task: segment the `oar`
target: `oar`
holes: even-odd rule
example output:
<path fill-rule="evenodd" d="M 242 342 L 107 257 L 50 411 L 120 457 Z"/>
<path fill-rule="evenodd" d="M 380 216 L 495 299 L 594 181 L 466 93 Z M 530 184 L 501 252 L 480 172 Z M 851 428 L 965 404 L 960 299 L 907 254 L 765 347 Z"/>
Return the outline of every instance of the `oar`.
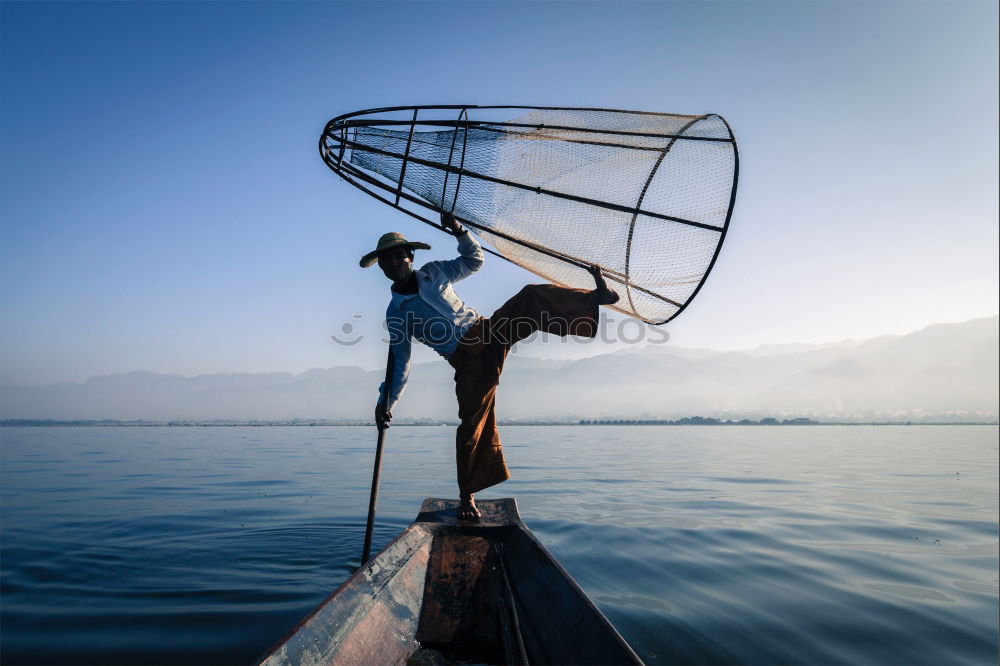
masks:
<path fill-rule="evenodd" d="M 378 436 L 368 514 L 365 537 L 361 562 L 361 567 L 369 560 L 380 477 L 382 453 L 386 430 L 389 426 L 381 427 L 377 422 Z M 384 386 L 385 405 L 388 405 L 391 391 L 391 383 L 393 364 L 393 352 L 390 340 Z"/>

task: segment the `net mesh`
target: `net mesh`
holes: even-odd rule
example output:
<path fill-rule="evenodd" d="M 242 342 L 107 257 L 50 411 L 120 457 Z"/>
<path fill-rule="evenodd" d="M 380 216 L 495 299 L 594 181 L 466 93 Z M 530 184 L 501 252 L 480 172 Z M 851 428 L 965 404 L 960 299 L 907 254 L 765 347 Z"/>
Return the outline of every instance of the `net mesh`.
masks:
<path fill-rule="evenodd" d="M 395 206 L 416 203 L 435 210 L 451 210 L 502 256 L 552 282 L 572 287 L 593 288 L 593 281 L 584 266 L 597 263 L 623 298 L 611 307 L 649 323 L 663 323 L 675 317 L 696 294 L 712 266 L 728 226 L 736 187 L 737 155 L 734 137 L 722 117 L 580 109 L 530 109 L 507 121 L 469 119 L 473 107 L 409 108 L 413 119 L 400 119 L 385 110 L 352 114 L 330 121 L 321 141 L 321 152 L 328 165 L 354 184 Z M 489 106 L 494 115 L 503 110 Z"/>

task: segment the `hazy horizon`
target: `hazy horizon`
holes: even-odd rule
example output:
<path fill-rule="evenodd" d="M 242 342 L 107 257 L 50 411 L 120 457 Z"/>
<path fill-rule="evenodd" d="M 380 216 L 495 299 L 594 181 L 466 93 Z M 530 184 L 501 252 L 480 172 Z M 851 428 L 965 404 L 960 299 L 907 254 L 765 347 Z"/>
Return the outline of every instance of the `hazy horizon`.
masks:
<path fill-rule="evenodd" d="M 508 359 L 496 398 L 499 418 L 504 420 L 645 419 L 673 419 L 698 415 L 720 418 L 803 417 L 857 421 L 991 421 L 997 419 L 1000 384 L 1000 316 L 952 324 L 937 324 L 903 336 L 884 336 L 829 345 L 788 345 L 752 352 L 713 352 L 664 347 L 654 351 L 631 353 L 625 350 L 576 360 L 553 361 L 526 357 Z M 330 368 L 316 368 L 300 374 L 272 373 L 201 374 L 192 377 L 139 371 L 93 377 L 82 383 L 61 383 L 32 387 L 0 385 L 0 419 L 196 421 L 224 420 L 369 419 L 385 370 L 343 365 Z M 413 364 L 406 392 L 394 410 L 395 418 L 448 421 L 456 412 L 451 366 L 440 361 Z"/>
<path fill-rule="evenodd" d="M 670 344 L 647 345 L 612 344 L 603 346 L 588 354 L 581 352 L 600 342 L 577 339 L 568 339 L 551 336 L 547 341 L 540 340 L 538 335 L 522 342 L 512 350 L 511 356 L 543 361 L 572 362 L 609 354 L 623 353 L 666 352 L 672 351 L 717 354 L 754 352 L 773 349 L 779 353 L 784 353 L 783 349 L 788 348 L 789 352 L 828 348 L 890 337 L 899 337 L 937 326 L 956 325 L 991 319 L 1000 319 L 1000 313 L 992 315 L 956 322 L 936 322 L 911 331 L 899 333 L 888 332 L 868 338 L 848 338 L 816 342 L 804 342 L 795 340 L 782 342 L 766 342 L 752 347 L 730 348 L 686 347 Z M 13 384 L 0 381 L 0 385 L 13 386 L 42 386 L 56 384 L 82 383 L 92 379 L 121 374 L 148 373 L 192 378 L 215 375 L 268 374 L 285 374 L 297 376 L 316 370 L 352 367 L 368 371 L 382 370 L 384 366 L 366 366 L 359 363 L 343 363 L 331 366 L 317 366 L 300 370 L 279 369 L 256 372 L 237 370 L 185 374 L 176 372 L 159 372 L 144 368 L 100 373 L 76 380 L 63 380 L 41 384 Z M 445 361 L 435 354 L 423 355 L 419 358 L 414 354 L 414 365 Z M 561 351 L 568 353 L 554 353 Z"/>

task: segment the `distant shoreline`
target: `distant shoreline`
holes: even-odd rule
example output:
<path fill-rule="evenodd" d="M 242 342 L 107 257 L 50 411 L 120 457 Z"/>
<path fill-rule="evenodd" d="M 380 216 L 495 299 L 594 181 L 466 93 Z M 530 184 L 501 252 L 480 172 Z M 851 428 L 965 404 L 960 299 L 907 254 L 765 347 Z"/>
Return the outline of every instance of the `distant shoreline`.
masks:
<path fill-rule="evenodd" d="M 688 417 L 676 420 L 640 419 L 560 420 L 530 420 L 500 421 L 497 425 L 506 427 L 515 426 L 710 426 L 725 427 L 740 426 L 747 427 L 832 426 L 995 426 L 1000 424 L 997 420 L 985 421 L 821 421 L 801 418 L 780 420 L 767 417 L 756 421 L 746 419 L 737 421 L 697 417 Z M 10 419 L 0 421 L 0 427 L 236 427 L 374 427 L 374 422 L 359 420 L 328 421 L 319 419 L 269 420 L 256 421 L 226 420 L 200 421 L 196 420 L 156 421 Z M 458 421 L 440 420 L 422 420 L 396 422 L 392 427 L 429 427 L 458 426 Z"/>

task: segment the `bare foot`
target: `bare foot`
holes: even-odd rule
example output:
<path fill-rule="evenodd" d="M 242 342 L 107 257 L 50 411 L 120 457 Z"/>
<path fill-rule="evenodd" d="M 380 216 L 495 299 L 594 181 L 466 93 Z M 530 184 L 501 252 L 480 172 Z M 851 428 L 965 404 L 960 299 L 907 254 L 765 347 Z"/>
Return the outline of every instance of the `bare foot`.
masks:
<path fill-rule="evenodd" d="M 590 266 L 588 270 L 594 278 L 596 287 L 593 293 L 597 303 L 607 305 L 616 303 L 621 297 L 613 290 L 608 287 L 600 268 L 597 264 Z"/>
<path fill-rule="evenodd" d="M 462 495 L 460 499 L 460 505 L 458 509 L 458 519 L 466 521 L 478 521 L 481 515 L 475 503 L 473 494 L 469 494 L 467 495 Z"/>

